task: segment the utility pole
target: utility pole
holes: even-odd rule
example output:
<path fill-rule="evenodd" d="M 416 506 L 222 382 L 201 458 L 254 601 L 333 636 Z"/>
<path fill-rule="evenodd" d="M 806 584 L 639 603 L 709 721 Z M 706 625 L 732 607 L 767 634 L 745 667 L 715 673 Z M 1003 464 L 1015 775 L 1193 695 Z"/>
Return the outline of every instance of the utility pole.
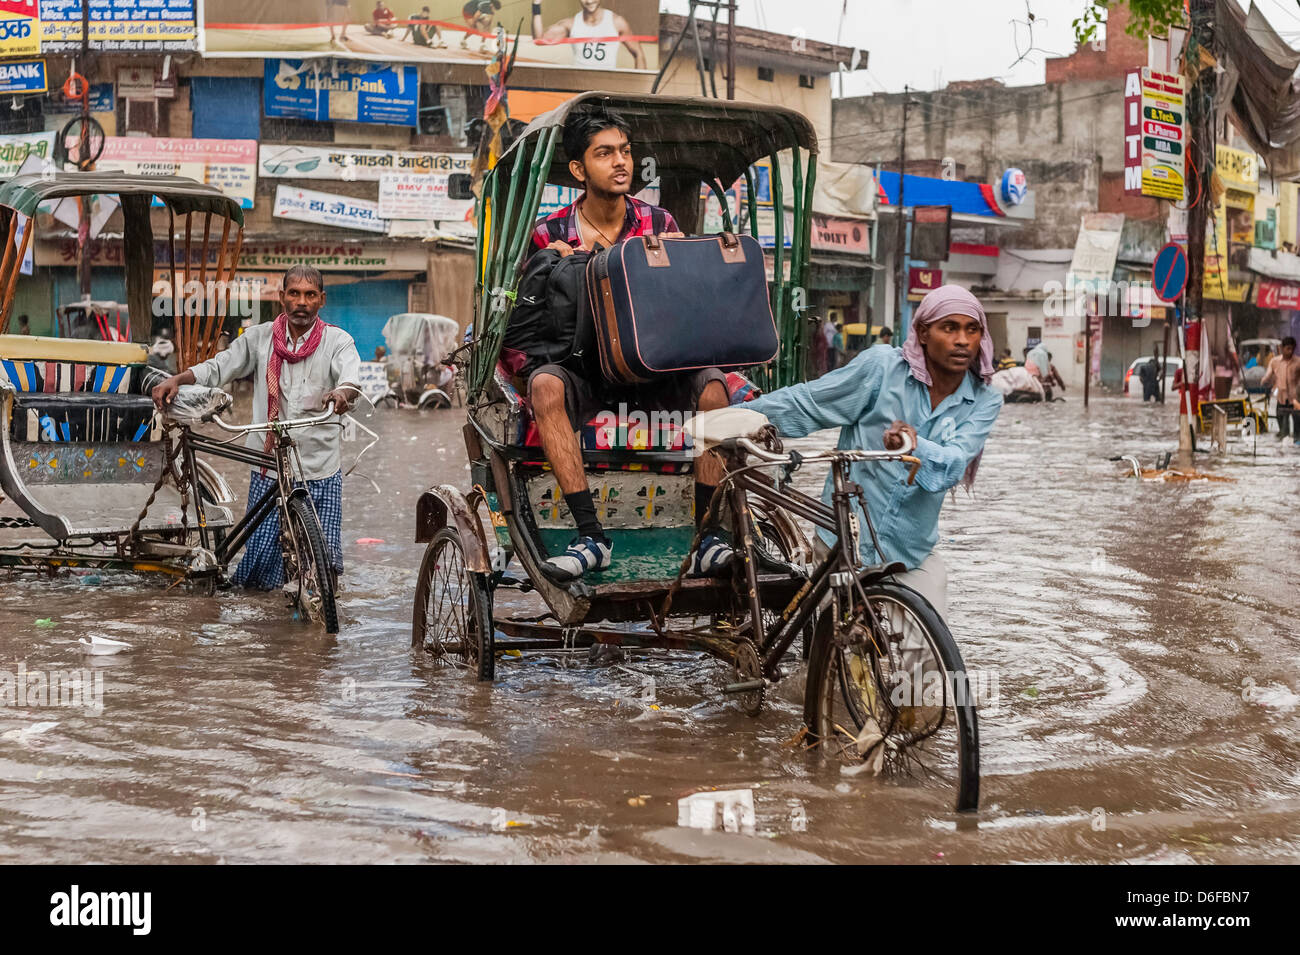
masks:
<path fill-rule="evenodd" d="M 898 170 L 899 177 L 896 234 L 896 267 L 895 310 L 894 325 L 896 334 L 903 334 L 902 324 L 903 309 L 906 298 L 906 209 L 904 199 L 904 190 L 907 119 L 910 105 L 910 88 L 906 84 L 903 89 L 902 124 L 900 139 Z"/>
<path fill-rule="evenodd" d="M 90 143 L 89 128 L 90 118 L 89 114 L 90 78 L 93 74 L 90 65 L 89 31 L 90 25 L 89 10 L 90 0 L 81 0 L 81 38 L 80 65 L 83 70 L 83 93 L 81 107 L 81 126 L 78 147 L 78 158 L 77 167 L 84 170 L 90 168 L 88 161 Z M 78 197 L 79 216 L 78 233 L 79 252 L 78 269 L 79 289 L 84 300 L 91 298 L 92 260 L 90 237 L 91 196 Z"/>
<path fill-rule="evenodd" d="M 735 100 L 735 17 L 737 0 L 730 0 L 728 7 L 728 21 L 726 39 L 727 49 L 726 94 L 727 100 Z"/>
<path fill-rule="evenodd" d="M 1183 383 L 1179 412 L 1179 450 L 1189 455 L 1195 446 L 1195 427 L 1199 388 L 1206 231 L 1210 213 L 1210 184 L 1215 162 L 1215 123 L 1213 102 L 1217 85 L 1216 71 L 1211 68 L 1200 70 L 1188 90 L 1189 156 L 1194 164 L 1195 190 L 1189 176 L 1186 193 L 1200 196 L 1188 213 L 1188 280 L 1184 296 L 1183 335 L 1184 354 Z M 1215 52 L 1214 17 L 1215 0 L 1190 0 L 1191 26 L 1186 54 L 1192 63 L 1197 63 L 1196 51 L 1200 48 Z"/>

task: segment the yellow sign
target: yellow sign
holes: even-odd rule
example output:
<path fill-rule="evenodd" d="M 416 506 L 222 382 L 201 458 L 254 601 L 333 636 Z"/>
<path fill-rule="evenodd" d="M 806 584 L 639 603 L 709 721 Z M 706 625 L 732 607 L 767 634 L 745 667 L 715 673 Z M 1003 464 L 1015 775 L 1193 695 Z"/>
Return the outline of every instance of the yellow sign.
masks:
<path fill-rule="evenodd" d="M 1259 187 L 1258 157 L 1254 153 L 1221 145 L 1216 145 L 1216 169 L 1225 187 L 1230 190 L 1236 190 L 1253 194 L 1258 193 Z"/>
<path fill-rule="evenodd" d="M 1183 122 L 1185 81 L 1181 75 L 1161 73 L 1144 67 L 1140 73 L 1142 117 L 1140 126 L 1142 194 L 1177 201 L 1183 200 L 1185 191 L 1185 164 L 1186 130 Z"/>
<path fill-rule="evenodd" d="M 41 51 L 41 27 L 36 0 L 0 0 L 0 56 L 29 56 L 38 55 Z"/>
<path fill-rule="evenodd" d="M 1203 298 L 1234 302 L 1245 302 L 1251 283 L 1231 280 L 1229 273 L 1229 253 L 1228 210 L 1221 202 L 1216 209 L 1212 222 L 1207 223 L 1204 275 L 1202 289 Z"/>

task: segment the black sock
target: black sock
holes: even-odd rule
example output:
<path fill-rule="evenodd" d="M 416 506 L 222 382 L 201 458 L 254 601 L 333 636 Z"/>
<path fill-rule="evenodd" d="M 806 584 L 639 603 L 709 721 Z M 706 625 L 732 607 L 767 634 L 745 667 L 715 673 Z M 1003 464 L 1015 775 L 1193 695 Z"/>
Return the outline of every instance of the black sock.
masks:
<path fill-rule="evenodd" d="M 716 489 L 716 485 L 708 485 L 701 482 L 696 482 L 694 491 L 695 513 L 695 521 L 697 528 L 701 527 L 713 495 Z M 715 529 L 718 525 L 718 514 L 713 514 L 710 520 L 709 529 Z M 719 509 L 722 503 L 719 502 Z"/>
<path fill-rule="evenodd" d="M 584 490 L 571 494 L 565 494 L 564 499 L 576 523 L 579 535 L 583 537 L 590 537 L 602 540 L 606 540 L 602 526 L 597 518 L 594 502 L 590 490 Z"/>

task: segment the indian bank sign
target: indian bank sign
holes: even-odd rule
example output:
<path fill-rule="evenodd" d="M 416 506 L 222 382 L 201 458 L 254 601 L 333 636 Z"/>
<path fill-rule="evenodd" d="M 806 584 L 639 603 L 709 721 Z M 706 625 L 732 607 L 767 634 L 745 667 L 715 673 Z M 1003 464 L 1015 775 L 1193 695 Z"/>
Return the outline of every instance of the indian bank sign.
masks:
<path fill-rule="evenodd" d="M 814 215 L 812 221 L 812 231 L 811 244 L 813 249 L 841 251 L 860 254 L 870 254 L 869 230 L 868 223 L 864 221 Z"/>

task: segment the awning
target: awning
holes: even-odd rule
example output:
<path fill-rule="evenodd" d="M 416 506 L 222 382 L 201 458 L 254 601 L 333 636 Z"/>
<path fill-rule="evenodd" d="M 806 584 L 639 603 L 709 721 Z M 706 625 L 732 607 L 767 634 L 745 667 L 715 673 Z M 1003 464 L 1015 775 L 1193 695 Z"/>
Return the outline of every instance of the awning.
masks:
<path fill-rule="evenodd" d="M 862 164 L 833 162 L 819 157 L 817 161 L 817 177 L 814 189 L 814 213 L 838 218 L 870 220 L 875 218 L 877 187 L 871 167 Z M 780 158 L 783 181 L 792 182 L 792 172 L 788 154 L 782 153 Z M 794 209 L 793 196 L 788 193 L 783 200 L 787 209 Z"/>
<path fill-rule="evenodd" d="M 863 291 L 871 286 L 874 269 L 860 257 L 840 257 L 833 254 L 813 254 L 810 259 L 807 281 L 808 288 L 816 290 L 841 291 Z"/>
<path fill-rule="evenodd" d="M 1300 256 L 1282 251 L 1273 251 L 1251 247 L 1249 251 L 1248 266 L 1250 270 L 1272 279 L 1288 281 L 1300 281 Z"/>
<path fill-rule="evenodd" d="M 961 214 L 994 219 L 1004 218 L 1005 214 L 998 205 L 991 185 L 910 175 L 906 175 L 903 183 L 905 203 L 910 207 L 921 205 L 946 205 L 952 208 L 954 215 Z M 889 205 L 895 207 L 898 203 L 899 181 L 898 172 L 882 171 L 880 175 L 880 184 Z"/>
<path fill-rule="evenodd" d="M 1224 52 L 1220 60 L 1225 72 L 1219 77 L 1216 107 L 1229 105 L 1242 133 L 1257 151 L 1265 154 L 1300 140 L 1300 93 L 1293 78 L 1300 63 L 1300 55 L 1279 36 L 1259 9 L 1252 3 L 1249 13 L 1244 12 L 1235 0 L 1217 0 L 1215 36 Z"/>

